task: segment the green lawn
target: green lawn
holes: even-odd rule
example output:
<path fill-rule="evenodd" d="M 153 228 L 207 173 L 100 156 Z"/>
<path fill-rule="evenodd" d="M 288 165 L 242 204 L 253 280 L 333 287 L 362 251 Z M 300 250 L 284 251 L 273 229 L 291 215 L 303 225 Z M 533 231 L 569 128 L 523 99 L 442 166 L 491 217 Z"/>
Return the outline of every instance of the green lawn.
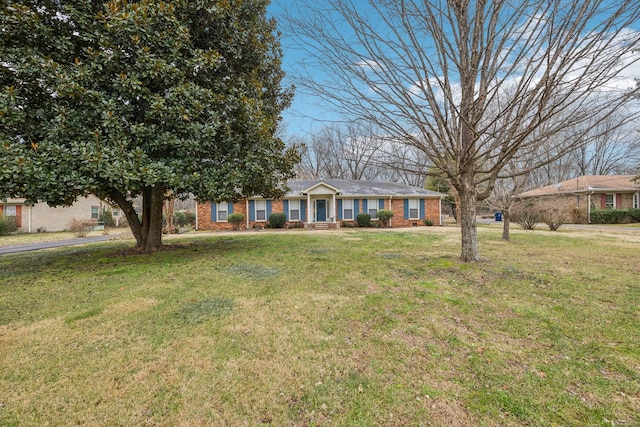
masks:
<path fill-rule="evenodd" d="M 459 264 L 459 229 L 426 227 L 419 230 L 307 232 L 226 234 L 170 240 L 171 248 L 151 255 L 127 255 L 130 240 L 0 257 L 0 425 L 128 425 L 416 426 L 421 425 L 607 426 L 640 425 L 640 236 L 621 233 L 513 231 L 511 243 L 501 242 L 498 228 L 480 229 L 480 250 L 488 259 L 477 265 Z"/>

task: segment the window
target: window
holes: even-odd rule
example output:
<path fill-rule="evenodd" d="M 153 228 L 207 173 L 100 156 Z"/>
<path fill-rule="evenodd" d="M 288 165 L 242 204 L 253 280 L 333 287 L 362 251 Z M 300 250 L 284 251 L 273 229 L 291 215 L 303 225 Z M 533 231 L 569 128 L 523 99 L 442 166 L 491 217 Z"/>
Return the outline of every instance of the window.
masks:
<path fill-rule="evenodd" d="M 217 203 L 216 209 L 217 211 L 217 221 L 220 222 L 226 222 L 228 217 L 228 203 L 226 202 Z"/>
<path fill-rule="evenodd" d="M 98 220 L 99 216 L 99 206 L 91 206 L 91 219 L 94 220 Z"/>
<path fill-rule="evenodd" d="M 615 195 L 613 194 L 606 194 L 606 200 L 605 207 L 608 209 L 615 209 Z"/>
<path fill-rule="evenodd" d="M 409 212 L 409 219 L 419 219 L 419 200 L 417 199 L 410 199 L 408 200 Z"/>
<path fill-rule="evenodd" d="M 118 209 L 112 209 L 112 216 L 114 217 L 118 217 L 120 214 L 120 210 Z"/>
<path fill-rule="evenodd" d="M 378 204 L 378 199 L 369 199 L 368 202 L 368 212 L 372 219 L 376 219 L 377 218 Z"/>
<path fill-rule="evenodd" d="M 353 203 L 354 203 L 353 199 L 343 199 L 342 204 L 343 209 L 342 216 L 343 220 L 353 220 Z"/>
<path fill-rule="evenodd" d="M 4 216 L 7 217 L 15 217 L 17 216 L 17 212 L 16 207 L 15 205 L 8 205 L 4 207 Z"/>
<path fill-rule="evenodd" d="M 300 219 L 300 200 L 292 200 L 290 201 L 289 202 L 289 220 L 292 221 L 299 221 Z"/>
<path fill-rule="evenodd" d="M 637 209 L 640 208 L 640 193 L 634 193 L 633 198 L 633 208 Z"/>
<path fill-rule="evenodd" d="M 256 200 L 255 203 L 255 215 L 256 221 L 266 221 L 266 201 L 264 200 Z"/>

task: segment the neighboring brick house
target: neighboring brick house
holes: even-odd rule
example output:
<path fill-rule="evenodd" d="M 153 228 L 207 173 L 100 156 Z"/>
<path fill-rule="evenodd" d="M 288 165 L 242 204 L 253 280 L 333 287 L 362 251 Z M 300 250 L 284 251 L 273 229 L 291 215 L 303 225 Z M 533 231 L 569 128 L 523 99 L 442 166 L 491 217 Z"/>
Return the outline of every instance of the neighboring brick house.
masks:
<path fill-rule="evenodd" d="M 521 199 L 542 208 L 563 208 L 571 213 L 572 221 L 576 223 L 591 223 L 590 216 L 592 209 L 624 209 L 640 207 L 640 185 L 634 182 L 635 175 L 597 175 L 593 176 L 583 176 L 525 192 L 519 195 Z"/>
<path fill-rule="evenodd" d="M 207 202 L 197 204 L 197 230 L 210 230 L 231 229 L 233 225 L 226 221 L 230 213 L 242 213 L 245 217 L 245 222 L 242 228 L 265 228 L 271 213 L 285 213 L 288 226 L 296 225 L 307 228 L 334 228 L 355 223 L 359 213 L 370 213 L 374 222 L 379 209 L 390 209 L 394 214 L 390 224 L 395 227 L 423 226 L 423 219 L 430 219 L 437 225 L 441 225 L 441 199 L 447 195 L 433 191 L 395 183 L 328 179 L 330 180 L 292 180 L 286 183 L 290 190 L 281 200 L 272 200 L 256 197 L 233 203 L 222 202 L 218 203 Z"/>
<path fill-rule="evenodd" d="M 5 202 L 0 201 L 0 218 L 5 218 L 10 217 L 14 218 L 19 232 L 26 232 L 30 233 L 40 231 L 63 231 L 68 229 L 69 224 L 74 218 L 80 221 L 93 222 L 98 222 L 98 217 L 103 208 L 111 209 L 114 219 L 118 224 L 120 217 L 120 210 L 112 207 L 94 195 L 86 197 L 80 197 L 72 206 L 66 207 L 50 207 L 45 203 L 38 203 L 32 206 L 25 204 L 25 199 L 9 199 Z"/>

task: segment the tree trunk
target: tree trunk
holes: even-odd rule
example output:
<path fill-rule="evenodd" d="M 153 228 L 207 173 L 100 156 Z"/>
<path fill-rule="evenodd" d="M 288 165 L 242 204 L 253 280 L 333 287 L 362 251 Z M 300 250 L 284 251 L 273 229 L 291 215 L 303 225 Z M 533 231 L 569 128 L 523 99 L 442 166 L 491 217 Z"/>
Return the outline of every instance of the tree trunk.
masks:
<path fill-rule="evenodd" d="M 503 229 L 502 240 L 507 241 L 509 241 L 510 237 L 510 214 L 509 210 L 503 210 Z"/>
<path fill-rule="evenodd" d="M 480 262 L 478 243 L 476 221 L 476 204 L 477 200 L 475 187 L 473 184 L 473 174 L 463 174 L 462 179 L 462 187 L 458 190 L 459 202 L 462 246 L 461 251 L 461 261 L 466 262 Z"/>
<path fill-rule="evenodd" d="M 142 211 L 143 213 L 140 243 L 136 246 L 142 251 L 147 252 L 151 252 L 162 246 L 162 230 L 163 226 L 162 215 L 165 190 L 165 186 L 161 184 L 157 184 L 152 187 L 146 187 L 143 191 L 143 206 Z"/>
<path fill-rule="evenodd" d="M 112 201 L 116 203 L 124 213 L 132 233 L 136 239 L 136 247 L 140 247 L 142 243 L 142 233 L 141 224 L 137 213 L 134 208 L 132 203 L 121 193 L 115 190 L 110 190 L 108 194 Z"/>
<path fill-rule="evenodd" d="M 118 204 L 127 219 L 130 228 L 136 240 L 136 248 L 143 252 L 152 252 L 162 246 L 162 240 L 163 216 L 162 216 L 165 188 L 164 184 L 158 184 L 153 187 L 147 187 L 143 190 L 142 223 L 131 202 L 123 194 L 111 189 L 109 193 L 109 197 Z"/>
<path fill-rule="evenodd" d="M 174 225 L 173 220 L 175 201 L 174 197 L 164 201 L 164 216 L 165 216 L 168 234 L 172 234 L 174 231 Z"/>

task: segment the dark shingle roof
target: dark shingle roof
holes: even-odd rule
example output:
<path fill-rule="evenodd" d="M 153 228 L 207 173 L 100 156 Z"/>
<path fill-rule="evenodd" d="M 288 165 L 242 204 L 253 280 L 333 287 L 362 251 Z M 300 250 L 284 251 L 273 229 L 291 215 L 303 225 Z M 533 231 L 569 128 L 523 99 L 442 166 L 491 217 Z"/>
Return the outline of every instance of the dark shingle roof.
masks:
<path fill-rule="evenodd" d="M 425 197 L 443 197 L 447 195 L 434 191 L 392 182 L 387 182 L 356 180 L 322 179 L 317 180 L 291 180 L 286 183 L 290 190 L 285 197 L 303 196 L 303 192 L 321 183 L 324 183 L 339 190 L 339 194 L 344 197 L 369 196 L 392 196 Z"/>

